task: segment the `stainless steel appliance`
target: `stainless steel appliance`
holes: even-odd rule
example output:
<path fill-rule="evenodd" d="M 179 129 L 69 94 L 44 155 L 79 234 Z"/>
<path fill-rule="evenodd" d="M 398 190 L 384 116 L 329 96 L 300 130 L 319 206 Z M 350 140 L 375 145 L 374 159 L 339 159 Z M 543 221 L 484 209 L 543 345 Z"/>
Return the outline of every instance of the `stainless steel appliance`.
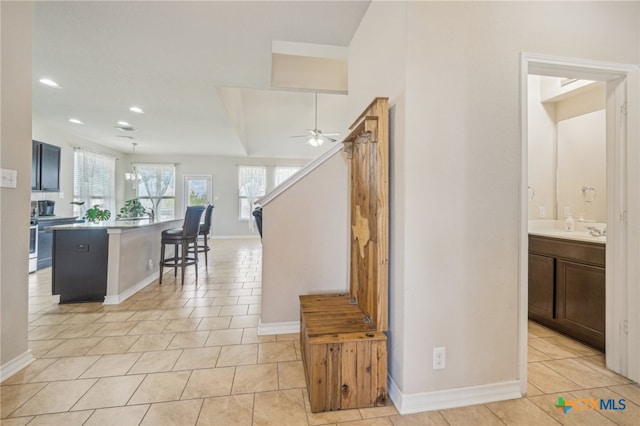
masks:
<path fill-rule="evenodd" d="M 55 201 L 49 200 L 41 200 L 37 201 L 38 207 L 38 211 L 37 209 L 38 216 L 54 216 L 55 214 Z"/>
<path fill-rule="evenodd" d="M 29 273 L 37 271 L 38 251 L 38 205 L 32 201 L 31 206 L 30 229 L 29 259 L 28 266 Z"/>

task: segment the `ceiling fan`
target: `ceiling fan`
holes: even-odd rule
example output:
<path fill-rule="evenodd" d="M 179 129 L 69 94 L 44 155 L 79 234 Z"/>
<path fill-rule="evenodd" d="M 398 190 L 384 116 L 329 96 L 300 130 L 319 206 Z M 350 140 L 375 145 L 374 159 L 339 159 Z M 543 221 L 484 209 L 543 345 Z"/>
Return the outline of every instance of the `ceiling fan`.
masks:
<path fill-rule="evenodd" d="M 324 133 L 319 129 L 318 130 L 317 119 L 318 112 L 317 101 L 318 95 L 316 91 L 315 96 L 315 124 L 314 129 L 307 130 L 307 134 L 301 135 L 289 136 L 292 138 L 299 138 L 303 137 L 308 138 L 307 143 L 313 147 L 318 147 L 322 145 L 325 141 L 336 142 L 336 139 L 332 138 L 332 136 L 340 136 L 340 132 Z"/>

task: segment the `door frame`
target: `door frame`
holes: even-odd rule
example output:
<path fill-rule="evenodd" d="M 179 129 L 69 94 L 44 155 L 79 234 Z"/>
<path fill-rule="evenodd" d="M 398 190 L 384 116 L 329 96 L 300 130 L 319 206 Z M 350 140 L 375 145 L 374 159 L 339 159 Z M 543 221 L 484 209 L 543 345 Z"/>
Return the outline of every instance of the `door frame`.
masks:
<path fill-rule="evenodd" d="M 528 74 L 535 74 L 562 77 L 570 76 L 584 79 L 606 81 L 607 151 L 606 170 L 607 190 L 606 308 L 606 361 L 607 367 L 636 381 L 640 380 L 640 319 L 637 309 L 627 309 L 640 303 L 640 286 L 636 280 L 627 277 L 640 277 L 637 261 L 627 261 L 640 253 L 640 242 L 638 238 L 628 239 L 629 230 L 639 230 L 638 208 L 640 197 L 636 193 L 640 192 L 638 163 L 639 155 L 637 129 L 629 127 L 626 116 L 638 115 L 637 97 L 628 96 L 634 88 L 638 93 L 638 66 L 634 65 L 559 57 L 523 52 L 521 56 L 520 71 L 521 153 L 519 247 L 519 319 L 518 324 L 519 368 L 522 395 L 527 391 L 528 297 Z"/>
<path fill-rule="evenodd" d="M 184 205 L 184 210 L 188 205 L 188 180 L 207 180 L 207 203 L 213 204 L 213 179 L 212 175 L 200 174 L 187 174 L 183 176 L 183 188 L 182 201 Z"/>

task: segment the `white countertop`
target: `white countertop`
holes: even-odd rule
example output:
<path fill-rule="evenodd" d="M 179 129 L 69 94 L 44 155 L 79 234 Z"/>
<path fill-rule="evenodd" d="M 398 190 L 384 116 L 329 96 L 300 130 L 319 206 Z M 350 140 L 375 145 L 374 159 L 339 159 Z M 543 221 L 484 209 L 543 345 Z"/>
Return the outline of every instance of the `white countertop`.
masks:
<path fill-rule="evenodd" d="M 606 236 L 591 236 L 585 226 L 594 226 L 598 228 L 606 228 L 606 223 L 575 222 L 575 231 L 566 231 L 564 228 L 564 221 L 546 220 L 530 220 L 528 223 L 528 235 L 534 235 L 555 238 L 595 243 L 606 244 Z"/>
<path fill-rule="evenodd" d="M 103 222 L 95 223 L 86 222 L 82 223 L 65 224 L 48 227 L 51 230 L 76 230 L 99 229 L 104 229 L 108 230 L 115 229 L 130 229 L 150 227 L 161 224 L 166 224 L 172 222 L 176 222 L 177 227 L 183 222 L 182 218 L 177 219 L 151 220 L 147 218 L 142 219 L 124 220 L 111 220 Z"/>

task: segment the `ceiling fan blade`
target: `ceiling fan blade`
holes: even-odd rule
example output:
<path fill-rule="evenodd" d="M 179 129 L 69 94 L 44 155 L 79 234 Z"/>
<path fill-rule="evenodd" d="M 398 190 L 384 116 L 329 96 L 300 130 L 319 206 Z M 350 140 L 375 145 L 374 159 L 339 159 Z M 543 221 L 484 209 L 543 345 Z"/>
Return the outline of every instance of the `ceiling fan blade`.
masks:
<path fill-rule="evenodd" d="M 325 134 L 321 134 L 317 136 L 323 139 L 327 140 L 331 142 L 336 142 L 336 139 L 334 139 L 330 137 L 329 137 Z"/>
<path fill-rule="evenodd" d="M 334 132 L 332 133 L 322 133 L 322 135 L 327 136 L 340 136 L 340 133 L 338 132 Z"/>
<path fill-rule="evenodd" d="M 303 137 L 307 138 L 311 135 L 306 134 L 308 135 L 294 135 L 288 137 L 290 138 L 299 138 Z"/>

